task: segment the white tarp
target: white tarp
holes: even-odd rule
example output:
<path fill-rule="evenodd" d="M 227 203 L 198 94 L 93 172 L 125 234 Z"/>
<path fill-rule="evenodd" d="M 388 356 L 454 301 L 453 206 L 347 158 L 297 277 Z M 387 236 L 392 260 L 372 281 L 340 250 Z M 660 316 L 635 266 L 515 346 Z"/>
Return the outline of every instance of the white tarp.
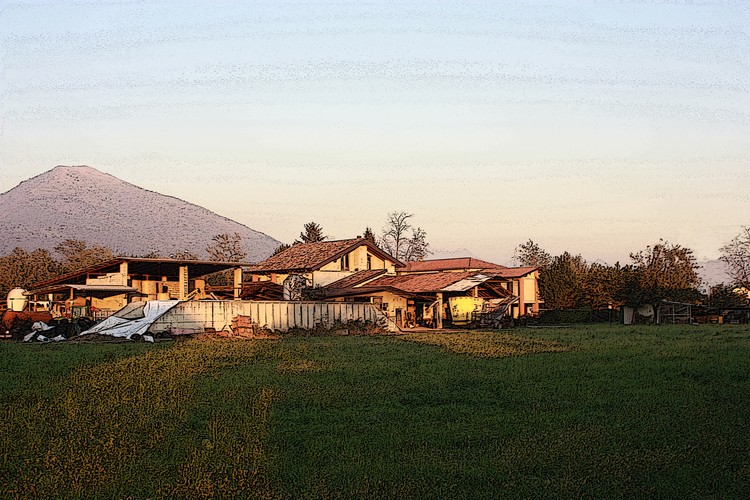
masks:
<path fill-rule="evenodd" d="M 467 291 L 483 283 L 492 277 L 481 274 L 477 274 L 461 280 L 460 280 L 448 286 L 444 287 L 441 291 L 446 292 L 462 292 Z"/>
<path fill-rule="evenodd" d="M 92 334 L 99 334 L 130 339 L 131 336 L 135 334 L 144 335 L 152 324 L 171 309 L 177 305 L 180 301 L 176 300 L 158 301 L 160 300 L 153 300 L 144 302 L 134 302 L 124 307 L 102 322 L 81 333 L 81 335 Z"/>

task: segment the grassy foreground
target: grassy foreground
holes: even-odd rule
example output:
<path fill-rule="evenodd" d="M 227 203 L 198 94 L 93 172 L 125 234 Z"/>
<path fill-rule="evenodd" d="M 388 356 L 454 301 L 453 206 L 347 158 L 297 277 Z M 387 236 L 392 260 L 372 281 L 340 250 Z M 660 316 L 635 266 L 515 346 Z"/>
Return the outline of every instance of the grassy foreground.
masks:
<path fill-rule="evenodd" d="M 617 326 L 389 337 L 317 337 L 254 341 L 197 340 L 173 344 L 94 344 L 38 345 L 0 344 L 0 479 L 0 497 L 210 498 L 215 497 L 310 498 L 389 497 L 393 498 L 570 497 L 747 497 L 750 493 L 750 327 L 627 327 Z"/>

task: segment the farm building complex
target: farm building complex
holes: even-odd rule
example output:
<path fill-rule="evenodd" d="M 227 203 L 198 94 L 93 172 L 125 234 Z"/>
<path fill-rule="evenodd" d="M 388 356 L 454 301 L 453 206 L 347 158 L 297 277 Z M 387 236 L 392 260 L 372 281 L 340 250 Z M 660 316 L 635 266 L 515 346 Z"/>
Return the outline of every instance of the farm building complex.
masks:
<path fill-rule="evenodd" d="M 165 259 L 119 258 L 37 284 L 26 294 L 36 309 L 47 309 L 56 315 L 105 317 L 131 303 L 158 300 L 235 300 L 273 302 L 359 303 L 368 304 L 396 328 L 461 326 L 471 324 L 499 325 L 500 319 L 534 314 L 539 311 L 538 270 L 530 267 L 511 268 L 473 258 L 443 259 L 403 263 L 364 237 L 294 245 L 260 263 L 224 262 Z M 209 285 L 205 276 L 222 272 L 230 284 L 220 286 Z"/>

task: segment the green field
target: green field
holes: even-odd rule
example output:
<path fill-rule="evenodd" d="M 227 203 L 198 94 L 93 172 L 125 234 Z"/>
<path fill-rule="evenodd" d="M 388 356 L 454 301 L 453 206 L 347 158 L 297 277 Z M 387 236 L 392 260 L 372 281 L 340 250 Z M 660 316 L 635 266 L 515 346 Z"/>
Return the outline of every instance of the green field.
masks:
<path fill-rule="evenodd" d="M 339 337 L 294 337 L 277 340 L 238 341 L 209 339 L 157 344 L 0 344 L 0 416 L 0 497 L 95 497 L 118 498 L 173 497 L 370 498 L 597 497 L 750 497 L 750 327 L 629 327 L 617 326 L 430 335 Z"/>

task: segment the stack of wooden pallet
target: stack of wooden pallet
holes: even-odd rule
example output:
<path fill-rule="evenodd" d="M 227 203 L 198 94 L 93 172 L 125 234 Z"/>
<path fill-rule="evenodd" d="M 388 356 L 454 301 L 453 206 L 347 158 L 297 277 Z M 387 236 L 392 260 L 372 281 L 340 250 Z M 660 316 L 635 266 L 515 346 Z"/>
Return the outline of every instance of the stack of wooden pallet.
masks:
<path fill-rule="evenodd" d="M 232 332 L 236 336 L 248 338 L 277 338 L 278 336 L 266 328 L 252 322 L 252 317 L 240 315 L 233 318 L 231 325 Z"/>

